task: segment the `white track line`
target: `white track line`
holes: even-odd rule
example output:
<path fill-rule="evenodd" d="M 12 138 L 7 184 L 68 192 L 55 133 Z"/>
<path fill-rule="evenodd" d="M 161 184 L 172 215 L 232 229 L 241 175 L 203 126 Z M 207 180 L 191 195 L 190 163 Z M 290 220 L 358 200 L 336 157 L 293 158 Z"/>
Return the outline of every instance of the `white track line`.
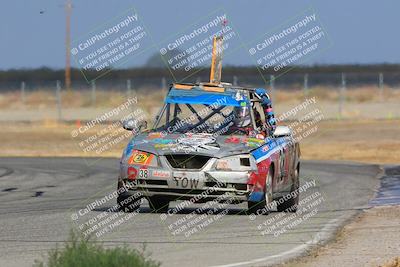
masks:
<path fill-rule="evenodd" d="M 328 238 L 332 233 L 329 231 L 337 227 L 337 222 L 343 219 L 349 215 L 344 214 L 338 218 L 333 219 L 328 222 L 317 234 L 314 238 L 310 240 L 303 244 L 284 252 L 278 254 L 265 257 L 256 259 L 249 261 L 233 263 L 232 264 L 220 265 L 210 266 L 213 267 L 233 267 L 237 266 L 248 265 L 279 258 L 292 254 L 294 254 L 306 251 L 310 246 L 318 244 L 321 241 Z"/>

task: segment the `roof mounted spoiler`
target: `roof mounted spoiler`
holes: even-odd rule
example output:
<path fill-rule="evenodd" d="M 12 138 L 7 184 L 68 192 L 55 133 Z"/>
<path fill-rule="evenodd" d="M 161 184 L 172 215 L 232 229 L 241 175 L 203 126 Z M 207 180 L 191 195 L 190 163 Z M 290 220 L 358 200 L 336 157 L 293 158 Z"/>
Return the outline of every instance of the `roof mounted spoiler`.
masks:
<path fill-rule="evenodd" d="M 202 87 L 204 86 L 209 87 L 222 88 L 226 89 L 243 90 L 251 92 L 253 92 L 257 89 L 256 88 L 246 87 L 237 86 L 233 86 L 229 83 L 221 83 L 217 84 L 209 83 L 178 83 L 180 82 L 176 83 L 170 84 L 170 88 L 172 88 L 174 87 L 178 89 L 191 89 L 195 86 Z"/>

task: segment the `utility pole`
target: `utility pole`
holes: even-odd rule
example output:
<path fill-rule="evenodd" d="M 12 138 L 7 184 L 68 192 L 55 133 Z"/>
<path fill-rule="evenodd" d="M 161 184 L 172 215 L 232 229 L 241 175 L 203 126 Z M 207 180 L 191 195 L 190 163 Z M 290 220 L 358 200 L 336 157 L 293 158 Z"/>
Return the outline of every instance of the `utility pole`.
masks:
<path fill-rule="evenodd" d="M 71 86 L 71 75 L 70 56 L 70 51 L 71 47 L 70 40 L 71 42 L 70 35 L 70 23 L 72 8 L 72 4 L 71 0 L 66 0 L 65 8 L 66 18 L 66 34 L 65 39 L 66 55 L 65 76 L 65 86 L 67 90 L 70 90 Z"/>

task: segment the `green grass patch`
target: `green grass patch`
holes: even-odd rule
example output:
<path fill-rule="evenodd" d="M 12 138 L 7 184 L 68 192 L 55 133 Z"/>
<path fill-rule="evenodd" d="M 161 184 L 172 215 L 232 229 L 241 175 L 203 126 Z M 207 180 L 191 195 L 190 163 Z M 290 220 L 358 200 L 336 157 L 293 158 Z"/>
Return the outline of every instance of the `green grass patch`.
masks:
<path fill-rule="evenodd" d="M 80 233 L 72 230 L 69 237 L 69 240 L 65 242 L 64 246 L 60 249 L 57 244 L 55 249 L 49 251 L 47 260 L 41 261 L 36 260 L 33 267 L 115 267 L 156 267 L 160 266 L 160 263 L 151 259 L 150 254 L 145 252 L 145 246 L 140 250 L 130 248 L 126 245 L 112 248 L 104 248 L 102 243 L 98 242 L 92 237 L 85 237 Z"/>

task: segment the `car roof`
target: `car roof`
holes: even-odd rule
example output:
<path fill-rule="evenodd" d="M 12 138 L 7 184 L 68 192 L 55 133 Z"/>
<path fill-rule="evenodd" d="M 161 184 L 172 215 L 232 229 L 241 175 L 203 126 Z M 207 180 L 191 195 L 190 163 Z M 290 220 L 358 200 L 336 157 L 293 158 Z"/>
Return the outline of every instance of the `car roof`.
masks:
<path fill-rule="evenodd" d="M 170 89 L 166 98 L 166 103 L 187 104 L 223 105 L 230 106 L 248 106 L 250 103 L 246 89 L 241 87 L 233 87 L 229 84 L 208 84 L 202 83 L 196 84 L 180 83 L 176 83 L 171 85 Z"/>

